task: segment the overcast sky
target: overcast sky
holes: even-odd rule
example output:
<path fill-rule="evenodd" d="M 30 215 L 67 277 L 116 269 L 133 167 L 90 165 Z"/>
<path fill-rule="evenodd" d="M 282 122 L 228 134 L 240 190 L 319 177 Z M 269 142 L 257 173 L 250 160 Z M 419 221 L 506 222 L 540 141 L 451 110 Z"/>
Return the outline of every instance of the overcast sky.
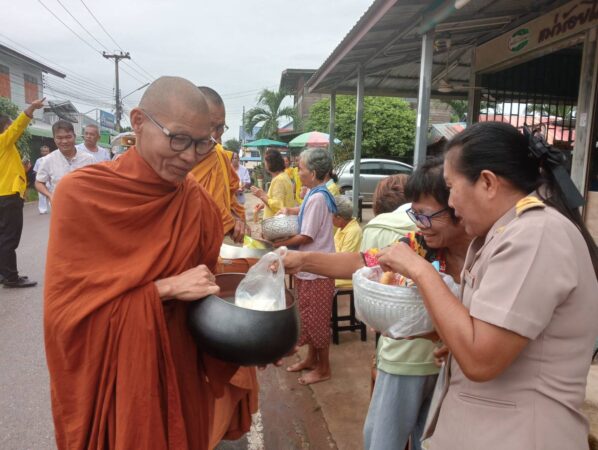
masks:
<path fill-rule="evenodd" d="M 14 2 L 3 2 L 0 18 L 0 43 L 25 53 L 67 74 L 66 80 L 62 81 L 51 75 L 47 77 L 54 90 L 46 89 L 45 93 L 50 97 L 67 98 L 66 92 L 81 99 L 73 101 L 81 112 L 109 103 L 114 83 L 114 64 L 101 56 L 97 51 L 118 49 L 85 7 L 90 10 L 122 49 L 129 52 L 136 65 L 128 62 L 124 68 L 129 74 L 121 72 L 121 93 L 125 95 L 151 80 L 149 76 L 176 75 L 187 78 L 196 84 L 212 86 L 224 97 L 227 109 L 227 122 L 230 128 L 223 139 L 237 138 L 244 105 L 248 109 L 255 105 L 257 93 L 264 88 L 278 89 L 282 71 L 287 68 L 317 69 L 371 4 L 372 0 L 306 0 L 298 1 L 252 0 L 21 0 Z M 135 106 L 143 90 L 125 98 L 125 109 Z M 51 14 L 55 14 L 90 44 L 85 44 Z M 74 20 L 78 19 L 87 32 Z"/>

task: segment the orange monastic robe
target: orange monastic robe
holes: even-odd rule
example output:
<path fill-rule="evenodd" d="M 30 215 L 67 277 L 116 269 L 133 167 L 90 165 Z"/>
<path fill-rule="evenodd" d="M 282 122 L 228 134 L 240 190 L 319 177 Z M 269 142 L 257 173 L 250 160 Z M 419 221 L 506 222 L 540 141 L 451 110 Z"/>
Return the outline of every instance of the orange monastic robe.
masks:
<path fill-rule="evenodd" d="M 46 270 L 44 324 L 46 352 L 50 375 L 52 406 L 58 450 L 109 449 L 204 450 L 208 448 L 215 398 L 223 396 L 228 382 L 239 368 L 208 357 L 196 346 L 185 324 L 189 302 L 160 300 L 154 281 L 179 274 L 201 263 L 214 269 L 223 237 L 219 211 L 205 191 L 190 177 L 178 185 L 165 182 L 142 159 L 134 147 L 118 160 L 80 169 L 64 177 L 54 194 Z"/>
<path fill-rule="evenodd" d="M 217 144 L 213 151 L 195 167 L 192 171 L 194 177 L 198 182 L 210 195 L 217 205 L 220 211 L 225 235 L 234 227 L 234 219 L 233 214 L 244 220 L 245 218 L 245 211 L 243 206 L 238 203 L 236 192 L 240 185 L 239 178 L 231 163 L 232 152 L 226 151 L 220 144 Z"/>

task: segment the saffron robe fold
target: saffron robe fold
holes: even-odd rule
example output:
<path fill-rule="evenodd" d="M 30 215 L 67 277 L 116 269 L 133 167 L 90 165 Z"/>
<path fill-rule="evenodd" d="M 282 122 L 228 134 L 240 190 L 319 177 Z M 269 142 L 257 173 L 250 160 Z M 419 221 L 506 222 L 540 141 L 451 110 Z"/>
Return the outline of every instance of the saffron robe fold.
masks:
<path fill-rule="evenodd" d="M 221 215 L 224 233 L 226 234 L 231 231 L 234 227 L 235 220 L 234 215 L 245 220 L 245 210 L 243 205 L 239 204 L 236 193 L 240 186 L 240 181 L 238 176 L 231 163 L 232 152 L 224 150 L 221 144 L 217 144 L 212 152 L 195 167 L 191 173 L 197 181 L 210 195 L 217 205 Z"/>
<path fill-rule="evenodd" d="M 186 324 L 188 302 L 160 300 L 154 281 L 179 274 L 202 263 L 214 269 L 223 237 L 219 211 L 208 195 L 190 176 L 179 185 L 163 181 L 140 156 L 134 147 L 116 161 L 88 166 L 64 177 L 54 194 L 45 282 L 44 327 L 47 360 L 50 374 L 52 406 L 58 449 L 140 449 L 203 450 L 208 448 L 215 400 L 225 394 L 227 384 L 239 367 L 216 360 L 201 352 L 193 341 Z"/>

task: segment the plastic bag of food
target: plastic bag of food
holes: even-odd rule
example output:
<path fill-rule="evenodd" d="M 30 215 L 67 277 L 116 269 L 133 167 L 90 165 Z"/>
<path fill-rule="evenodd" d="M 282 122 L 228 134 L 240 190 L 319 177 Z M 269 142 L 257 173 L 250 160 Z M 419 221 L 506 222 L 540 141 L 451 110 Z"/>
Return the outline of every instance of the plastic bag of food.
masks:
<path fill-rule="evenodd" d="M 235 305 L 249 309 L 265 311 L 281 310 L 286 308 L 285 285 L 285 276 L 283 263 L 283 259 L 286 249 L 280 249 L 275 252 L 270 252 L 263 256 L 254 266 L 250 268 L 245 277 L 238 286 L 235 295 Z"/>

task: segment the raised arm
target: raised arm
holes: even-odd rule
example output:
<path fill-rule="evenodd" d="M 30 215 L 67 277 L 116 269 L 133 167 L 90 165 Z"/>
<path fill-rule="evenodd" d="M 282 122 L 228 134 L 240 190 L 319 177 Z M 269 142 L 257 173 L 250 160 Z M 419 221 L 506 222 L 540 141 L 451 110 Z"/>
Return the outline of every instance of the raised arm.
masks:
<path fill-rule="evenodd" d="M 360 252 L 346 253 L 331 253 L 309 252 L 301 252 L 289 251 L 284 258 L 285 272 L 293 274 L 303 271 L 335 279 L 350 279 L 354 272 L 365 266 Z"/>
<path fill-rule="evenodd" d="M 24 110 L 6 130 L 0 134 L 0 153 L 5 152 L 12 148 L 16 144 L 17 140 L 21 137 L 27 126 L 33 117 L 34 111 L 43 107 L 44 99 L 36 100 Z"/>

